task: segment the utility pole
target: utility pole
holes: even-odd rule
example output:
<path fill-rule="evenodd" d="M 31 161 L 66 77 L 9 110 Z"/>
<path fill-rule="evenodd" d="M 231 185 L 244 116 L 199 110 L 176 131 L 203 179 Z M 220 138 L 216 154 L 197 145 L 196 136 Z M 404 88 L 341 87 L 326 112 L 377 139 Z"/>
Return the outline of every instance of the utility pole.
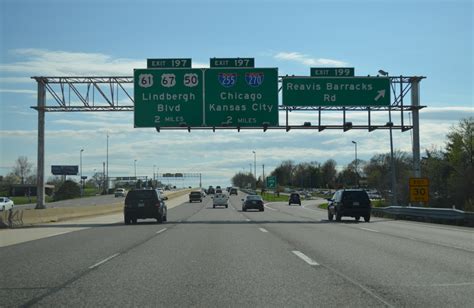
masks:
<path fill-rule="evenodd" d="M 108 179 L 109 171 L 108 166 L 109 166 L 108 162 L 109 144 L 109 135 L 107 131 L 107 139 L 106 156 L 106 186 L 105 188 L 108 193 L 108 186 L 109 182 Z"/>

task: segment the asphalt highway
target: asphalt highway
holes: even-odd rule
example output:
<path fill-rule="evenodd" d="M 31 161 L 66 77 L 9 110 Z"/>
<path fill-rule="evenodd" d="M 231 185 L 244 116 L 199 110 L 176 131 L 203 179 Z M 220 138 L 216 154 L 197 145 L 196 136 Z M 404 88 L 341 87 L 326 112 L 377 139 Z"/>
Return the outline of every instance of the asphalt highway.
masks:
<path fill-rule="evenodd" d="M 89 223 L 78 230 L 7 246 L 1 248 L 0 307 L 32 306 L 105 307 L 129 306 L 198 307 L 409 307 L 474 307 L 474 231 L 469 228 L 390 220 L 373 217 L 370 223 L 360 222 L 344 217 L 342 222 L 327 222 L 327 212 L 317 209 L 315 200 L 304 201 L 303 206 L 289 206 L 285 203 L 268 203 L 264 212 L 253 211 L 242 212 L 240 196 L 231 196 L 229 208 L 212 208 L 212 201 L 209 196 L 201 203 L 184 203 L 168 210 L 168 223 L 156 225 L 155 220 L 139 220 L 138 225 L 126 225 L 116 216 L 116 221 Z M 64 224 L 57 228 L 69 228 Z"/>

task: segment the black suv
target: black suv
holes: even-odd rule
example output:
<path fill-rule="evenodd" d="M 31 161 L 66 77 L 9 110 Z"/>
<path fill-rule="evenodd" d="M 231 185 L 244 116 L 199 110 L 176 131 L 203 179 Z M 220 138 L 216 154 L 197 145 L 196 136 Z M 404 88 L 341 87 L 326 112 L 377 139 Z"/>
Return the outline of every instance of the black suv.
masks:
<path fill-rule="evenodd" d="M 231 187 L 230 192 L 229 194 L 232 195 L 238 195 L 238 190 L 236 188 L 232 188 Z"/>
<path fill-rule="evenodd" d="M 297 193 L 291 193 L 289 198 L 288 205 L 295 204 L 297 204 L 301 206 L 301 199 L 299 194 Z"/>
<path fill-rule="evenodd" d="M 159 224 L 167 220 L 167 208 L 164 201 L 164 197 L 159 190 L 151 189 L 139 189 L 128 192 L 125 200 L 124 211 L 124 224 L 137 223 L 137 219 L 155 218 Z"/>
<path fill-rule="evenodd" d="M 202 196 L 201 192 L 196 191 L 192 191 L 191 193 L 190 191 L 189 198 L 189 203 L 191 203 L 195 201 L 202 202 Z"/>
<path fill-rule="evenodd" d="M 328 200 L 328 218 L 331 222 L 336 215 L 336 221 L 341 221 L 342 216 L 347 216 L 354 217 L 358 221 L 362 216 L 366 222 L 370 222 L 371 208 L 371 203 L 367 193 L 365 190 L 357 189 L 347 189 L 336 191 L 332 198 Z"/>

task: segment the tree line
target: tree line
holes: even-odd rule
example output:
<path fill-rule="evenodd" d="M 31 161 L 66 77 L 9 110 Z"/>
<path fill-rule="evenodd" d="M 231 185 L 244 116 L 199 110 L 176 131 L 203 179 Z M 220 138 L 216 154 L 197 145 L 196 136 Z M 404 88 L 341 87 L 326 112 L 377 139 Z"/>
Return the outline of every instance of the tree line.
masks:
<path fill-rule="evenodd" d="M 447 142 L 444 148 L 426 150 L 421 161 L 421 176 L 429 179 L 430 201 L 428 205 L 432 207 L 454 207 L 468 211 L 474 211 L 473 131 L 474 127 L 473 116 L 460 121 L 456 126 L 452 127 L 446 136 Z M 316 161 L 297 163 L 291 160 L 282 161 L 268 176 L 275 176 L 280 190 L 284 187 L 307 189 L 312 188 L 334 189 L 359 187 L 375 189 L 388 201 L 391 196 L 391 153 L 375 154 L 367 161 L 361 160 L 353 161 L 339 169 L 335 160 L 330 159 L 322 163 Z M 413 176 L 413 159 L 411 153 L 395 151 L 394 158 L 396 185 L 396 199 L 399 205 L 409 205 L 409 178 Z M 238 172 L 231 180 L 234 186 L 243 187 L 254 187 L 256 182 L 258 188 L 264 188 L 264 182 L 262 178 L 257 179 L 250 173 Z"/>

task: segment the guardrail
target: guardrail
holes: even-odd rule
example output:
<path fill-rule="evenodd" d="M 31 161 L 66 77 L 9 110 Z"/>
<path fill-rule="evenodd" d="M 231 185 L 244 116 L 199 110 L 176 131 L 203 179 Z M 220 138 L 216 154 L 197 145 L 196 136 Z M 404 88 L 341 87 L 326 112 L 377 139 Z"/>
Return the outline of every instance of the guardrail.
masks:
<path fill-rule="evenodd" d="M 10 227 L 11 228 L 18 226 L 21 226 L 23 223 L 23 210 L 21 209 L 11 209 L 6 211 L 2 211 L 2 213 L 0 217 L 0 228 Z"/>
<path fill-rule="evenodd" d="M 460 210 L 448 208 L 432 208 L 414 207 L 392 206 L 379 208 L 372 208 L 372 214 L 375 216 L 384 216 L 393 217 L 397 219 L 406 219 L 419 220 L 429 222 L 436 222 L 460 224 L 470 226 L 474 226 L 474 212 L 465 212 Z"/>

